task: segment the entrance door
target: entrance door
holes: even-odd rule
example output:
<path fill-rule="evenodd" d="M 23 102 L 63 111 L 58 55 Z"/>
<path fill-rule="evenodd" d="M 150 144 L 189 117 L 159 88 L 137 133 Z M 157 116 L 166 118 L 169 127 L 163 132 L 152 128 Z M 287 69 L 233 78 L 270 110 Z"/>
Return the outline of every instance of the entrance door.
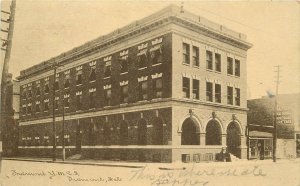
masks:
<path fill-rule="evenodd" d="M 264 160 L 264 140 L 263 139 L 259 139 L 257 145 L 257 149 L 258 159 L 263 160 Z"/>
<path fill-rule="evenodd" d="M 181 141 L 181 145 L 199 145 L 200 143 L 199 132 L 196 131 L 199 131 L 197 124 L 195 123 L 194 122 L 192 119 L 189 118 L 185 120 L 182 126 L 182 132 Z"/>
<path fill-rule="evenodd" d="M 240 129 L 237 123 L 233 122 L 232 122 L 228 125 L 227 130 L 227 144 L 228 152 L 240 158 L 241 158 L 241 151 L 239 147 L 241 144 L 240 134 L 241 135 Z"/>

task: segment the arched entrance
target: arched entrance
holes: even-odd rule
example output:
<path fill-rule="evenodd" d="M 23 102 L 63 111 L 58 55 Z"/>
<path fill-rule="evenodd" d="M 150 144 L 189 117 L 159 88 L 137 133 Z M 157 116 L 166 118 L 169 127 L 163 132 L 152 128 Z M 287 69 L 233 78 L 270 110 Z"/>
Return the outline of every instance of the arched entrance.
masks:
<path fill-rule="evenodd" d="M 194 122 L 191 118 L 186 118 L 182 125 L 181 143 L 181 145 L 200 145 L 200 139 L 199 135 L 200 131 L 198 124 Z"/>
<path fill-rule="evenodd" d="M 206 145 L 222 145 L 222 141 L 221 136 L 222 132 L 221 127 L 218 121 L 216 120 L 211 120 L 207 123 L 206 130 Z"/>
<path fill-rule="evenodd" d="M 234 122 L 232 122 L 228 125 L 227 130 L 227 148 L 229 153 L 231 153 L 236 156 L 240 158 L 241 154 L 240 155 L 240 150 L 239 146 L 241 145 L 241 131 L 239 126 L 238 123 Z"/>

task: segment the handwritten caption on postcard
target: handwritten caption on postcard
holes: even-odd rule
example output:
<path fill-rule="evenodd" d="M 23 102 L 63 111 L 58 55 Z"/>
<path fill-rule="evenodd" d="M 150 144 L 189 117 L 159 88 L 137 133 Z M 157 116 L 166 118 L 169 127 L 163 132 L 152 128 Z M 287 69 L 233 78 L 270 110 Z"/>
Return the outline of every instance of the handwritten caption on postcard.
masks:
<path fill-rule="evenodd" d="M 122 178 L 120 177 L 116 177 L 112 176 L 104 177 L 98 176 L 100 177 L 84 177 L 77 171 L 59 171 L 55 170 L 49 171 L 42 171 L 44 170 L 32 172 L 28 171 L 25 171 L 11 170 L 11 172 L 10 176 L 7 176 L 7 178 L 14 177 L 43 177 L 51 179 L 53 179 L 58 177 L 62 177 L 66 179 L 70 182 L 106 182 L 104 183 L 113 182 L 121 182 L 122 180 Z"/>
<path fill-rule="evenodd" d="M 218 168 L 201 168 L 201 166 L 197 166 L 196 167 L 194 163 L 191 167 L 185 169 L 179 170 L 168 170 L 157 172 L 155 173 L 146 167 L 140 169 L 132 170 L 132 175 L 129 181 L 149 181 L 153 185 L 173 185 L 171 186 L 178 185 L 184 185 L 182 186 L 191 185 L 209 185 L 209 180 L 214 179 L 217 177 L 231 176 L 232 177 L 241 177 L 245 176 L 250 177 L 262 177 L 267 176 L 259 166 L 250 167 L 246 168 L 228 168 L 224 167 Z"/>

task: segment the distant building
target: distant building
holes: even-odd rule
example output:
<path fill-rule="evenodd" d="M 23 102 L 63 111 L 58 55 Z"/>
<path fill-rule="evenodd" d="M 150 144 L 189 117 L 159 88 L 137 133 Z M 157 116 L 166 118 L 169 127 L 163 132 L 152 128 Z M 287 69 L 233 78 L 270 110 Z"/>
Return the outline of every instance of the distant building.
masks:
<path fill-rule="evenodd" d="M 264 97 L 259 99 L 248 100 L 248 106 L 249 110 L 248 114 L 249 134 L 250 139 L 249 142 L 249 158 L 272 158 L 273 140 L 273 134 L 272 136 L 274 121 L 274 111 L 275 97 Z M 286 158 L 299 156 L 300 150 L 300 129 L 300 118 L 299 114 L 300 104 L 300 94 L 283 94 L 278 96 L 277 121 L 277 154 L 276 154 L 278 158 Z"/>
<path fill-rule="evenodd" d="M 68 156 L 80 153 L 83 157 L 112 160 L 168 162 L 177 161 L 214 161 L 215 154 L 220 152 L 223 146 L 227 146 L 231 153 L 241 158 L 246 158 L 247 151 L 245 129 L 247 121 L 246 78 L 246 61 L 247 51 L 252 45 L 246 41 L 246 36 L 186 11 L 182 12 L 178 6 L 169 6 L 163 10 L 69 51 L 47 61 L 22 71 L 20 76 L 21 92 L 19 136 L 19 144 L 18 148 L 20 156 L 51 156 L 53 140 L 52 125 L 52 107 L 55 111 L 57 135 L 55 139 L 59 148 L 57 152 L 61 155 L 62 139 L 65 139 Z M 55 74 L 50 64 L 55 61 L 62 65 Z M 62 115 L 65 111 L 65 135 L 62 137 Z"/>

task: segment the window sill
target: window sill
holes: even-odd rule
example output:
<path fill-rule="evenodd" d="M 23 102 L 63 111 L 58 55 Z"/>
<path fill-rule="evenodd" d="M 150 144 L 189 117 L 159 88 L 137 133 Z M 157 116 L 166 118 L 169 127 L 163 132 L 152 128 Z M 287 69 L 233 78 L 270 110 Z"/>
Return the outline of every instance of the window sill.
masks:
<path fill-rule="evenodd" d="M 200 66 L 192 65 L 192 67 L 200 69 Z"/>
<path fill-rule="evenodd" d="M 152 101 L 158 101 L 162 100 L 161 96 L 160 98 L 153 98 Z"/>
<path fill-rule="evenodd" d="M 162 63 L 158 63 L 156 64 L 152 64 L 152 66 L 157 66 L 162 65 Z"/>
<path fill-rule="evenodd" d="M 137 70 L 142 70 L 148 68 L 146 67 L 142 67 Z"/>
<path fill-rule="evenodd" d="M 89 83 L 93 83 L 97 81 L 95 80 L 91 80 L 93 81 L 89 81 Z"/>
<path fill-rule="evenodd" d="M 81 86 L 83 84 L 76 84 L 76 86 Z"/>
<path fill-rule="evenodd" d="M 182 65 L 189 66 L 191 65 L 188 63 L 182 63 Z"/>
<path fill-rule="evenodd" d="M 206 71 L 213 72 L 215 72 L 211 69 L 206 69 Z"/>
<path fill-rule="evenodd" d="M 221 74 L 221 71 L 215 71 L 215 73 L 220 74 Z"/>
<path fill-rule="evenodd" d="M 66 90 L 70 88 L 68 87 L 63 88 Z"/>
<path fill-rule="evenodd" d="M 102 79 L 109 79 L 111 77 L 105 77 Z"/>
<path fill-rule="evenodd" d="M 121 75 L 128 74 L 128 72 L 123 72 L 121 73 L 119 74 Z"/>
<path fill-rule="evenodd" d="M 123 107 L 128 105 L 128 103 L 121 103 L 120 106 Z"/>
<path fill-rule="evenodd" d="M 146 103 L 150 101 L 147 100 L 142 100 L 138 101 L 138 103 Z"/>

